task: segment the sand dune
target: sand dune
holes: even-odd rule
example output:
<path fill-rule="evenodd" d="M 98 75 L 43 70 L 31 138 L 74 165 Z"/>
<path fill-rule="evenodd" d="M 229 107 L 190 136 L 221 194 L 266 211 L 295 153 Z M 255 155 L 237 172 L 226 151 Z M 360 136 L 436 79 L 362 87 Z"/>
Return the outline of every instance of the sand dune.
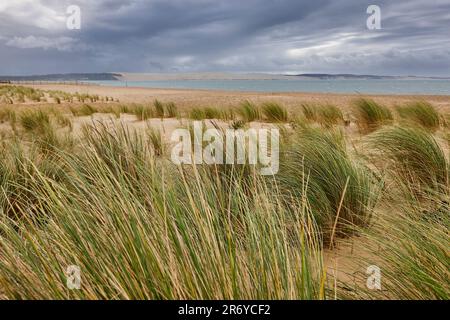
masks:
<path fill-rule="evenodd" d="M 60 90 L 72 93 L 77 92 L 112 97 L 126 103 L 135 102 L 142 103 L 151 101 L 156 98 L 164 101 L 173 101 L 181 108 L 188 108 L 194 106 L 219 106 L 223 107 L 235 105 L 246 99 L 258 102 L 274 100 L 284 104 L 288 109 L 297 107 L 304 102 L 332 103 L 343 108 L 348 107 L 353 99 L 357 98 L 360 95 L 354 94 L 335 94 L 313 93 L 285 92 L 286 93 L 256 92 L 226 91 L 210 90 L 180 89 L 161 89 L 129 87 L 119 87 L 92 85 L 74 85 L 52 84 L 44 84 L 42 85 L 31 85 L 31 87 L 47 90 Z M 379 102 L 390 106 L 394 106 L 411 100 L 424 99 L 446 112 L 450 109 L 450 96 L 422 95 L 417 96 L 413 95 L 363 95 L 372 98 Z"/>

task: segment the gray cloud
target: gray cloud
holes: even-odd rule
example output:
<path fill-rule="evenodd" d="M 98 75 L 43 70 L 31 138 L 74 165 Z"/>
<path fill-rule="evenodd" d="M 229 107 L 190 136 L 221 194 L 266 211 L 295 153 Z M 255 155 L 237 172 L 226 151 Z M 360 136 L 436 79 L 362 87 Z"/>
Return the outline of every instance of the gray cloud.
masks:
<path fill-rule="evenodd" d="M 2 0 L 0 7 L 0 74 L 28 74 L 32 73 L 121 71 L 125 72 L 222 71 L 361 73 L 406 75 L 412 74 L 450 76 L 450 38 L 447 33 L 450 22 L 450 4 L 448 0 L 439 0 L 427 2 L 418 0 L 380 1 L 351 0 L 345 1 L 320 0 L 312 1 L 288 0 L 121 0 Z M 366 9 L 370 3 L 380 5 L 382 12 L 382 30 L 371 30 L 366 29 Z M 73 4 L 81 6 L 82 30 L 67 30 L 65 22 L 66 8 Z"/>

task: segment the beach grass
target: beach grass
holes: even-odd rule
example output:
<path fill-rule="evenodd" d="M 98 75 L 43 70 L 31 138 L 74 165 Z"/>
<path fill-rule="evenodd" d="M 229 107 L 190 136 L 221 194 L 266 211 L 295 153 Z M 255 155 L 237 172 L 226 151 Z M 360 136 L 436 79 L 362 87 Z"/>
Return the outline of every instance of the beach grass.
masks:
<path fill-rule="evenodd" d="M 285 153 L 279 175 L 281 185 L 288 198 L 295 197 L 306 197 L 311 206 L 317 222 L 322 232 L 325 241 L 332 242 L 335 237 L 346 237 L 350 235 L 346 229 L 346 224 L 350 222 L 355 225 L 364 226 L 369 222 L 371 211 L 375 203 L 377 191 L 371 171 L 363 164 L 352 158 L 346 148 L 345 141 L 341 131 L 337 130 L 324 131 L 320 128 L 298 128 L 295 138 L 291 139 L 293 145 Z M 307 187 L 302 188 L 305 183 Z"/>
<path fill-rule="evenodd" d="M 258 176 L 251 178 L 253 198 L 249 198 L 236 179 L 232 185 L 217 187 L 216 178 L 194 167 L 179 169 L 158 162 L 141 136 L 124 128 L 115 129 L 111 134 L 105 127 L 90 127 L 84 129 L 83 143 L 86 147 L 76 156 L 58 154 L 60 163 L 64 164 L 66 179 L 57 182 L 35 166 L 32 180 L 26 190 L 32 194 L 26 197 L 26 206 L 9 207 L 9 201 L 2 202 L 16 219 L 3 218 L 0 227 L 3 239 L 0 245 L 0 283 L 4 294 L 11 298 L 46 299 L 317 299 L 326 298 L 325 282 L 319 244 L 314 240 L 317 233 L 306 204 L 298 203 L 295 218 L 290 219 L 281 203 L 274 201 L 272 193 Z M 67 290 L 64 272 L 69 265 L 78 265 L 82 271 L 82 290 Z M 16 191 L 25 192 L 25 186 L 17 186 Z M 25 253 L 18 258 L 16 251 Z M 219 201 L 226 198 L 232 203 Z"/>
<path fill-rule="evenodd" d="M 392 176 L 399 178 L 403 184 L 408 184 L 412 190 L 419 189 L 423 191 L 432 190 L 436 191 L 449 189 L 449 163 L 444 150 L 433 135 L 423 129 L 412 127 L 404 127 L 396 126 L 381 130 L 370 137 L 369 140 L 372 146 L 377 152 L 377 156 L 383 163 L 388 164 L 387 170 L 390 171 Z"/>
<path fill-rule="evenodd" d="M 334 105 L 329 103 L 321 104 L 303 103 L 301 106 L 304 118 L 305 119 L 310 122 L 315 122 L 319 123 L 323 127 L 329 128 L 336 125 L 341 125 L 345 123 L 344 118 L 342 111 L 338 107 Z"/>
<path fill-rule="evenodd" d="M 222 117 L 222 113 L 218 108 L 214 107 L 205 107 L 203 110 L 204 115 L 204 119 L 221 119 Z"/>
<path fill-rule="evenodd" d="M 360 262 L 363 269 L 370 265 L 378 267 L 381 272 L 381 290 L 358 290 L 358 296 L 363 299 L 381 299 L 418 300 L 448 300 L 450 296 L 450 286 L 449 277 L 450 263 L 448 257 L 448 249 L 450 242 L 448 235 L 448 229 L 450 225 L 450 208 L 448 200 L 448 194 L 428 193 L 421 196 L 426 197 L 428 203 L 433 203 L 437 204 L 433 210 L 424 210 L 420 202 L 414 201 L 402 204 L 388 205 L 387 210 L 379 212 L 370 229 L 360 229 L 360 233 L 366 238 L 363 254 L 365 261 L 361 258 Z M 368 281 L 365 277 L 357 276 L 363 284 Z"/>
<path fill-rule="evenodd" d="M 155 116 L 156 116 L 155 110 L 150 106 L 148 105 L 139 104 L 135 104 L 133 110 L 134 115 L 136 116 L 139 121 L 144 121 L 154 117 Z"/>
<path fill-rule="evenodd" d="M 237 111 L 239 115 L 242 119 L 243 120 L 247 122 L 251 122 L 255 121 L 260 120 L 262 116 L 259 107 L 252 102 L 248 100 L 242 101 Z"/>
<path fill-rule="evenodd" d="M 286 109 L 281 105 L 275 102 L 267 102 L 262 105 L 262 111 L 265 118 L 267 120 L 271 122 L 287 122 L 288 120 L 288 113 Z"/>
<path fill-rule="evenodd" d="M 355 110 L 355 115 L 357 120 L 357 124 L 361 132 L 365 133 L 369 133 L 374 131 L 380 128 L 381 126 L 389 124 L 393 122 L 393 116 L 391 111 L 386 107 L 378 103 L 371 99 L 363 98 L 359 98 L 353 102 Z"/>
<path fill-rule="evenodd" d="M 155 109 L 156 115 L 156 116 L 160 118 L 164 118 L 165 114 L 165 108 L 163 103 L 157 99 L 155 99 L 153 103 Z"/>
<path fill-rule="evenodd" d="M 201 120 L 206 119 L 206 115 L 204 109 L 200 108 L 192 108 L 189 113 L 189 118 L 195 120 Z"/>
<path fill-rule="evenodd" d="M 170 102 L 165 104 L 165 114 L 166 114 L 168 118 L 174 118 L 178 117 L 179 114 L 175 103 L 174 102 Z"/>
<path fill-rule="evenodd" d="M 439 129 L 440 125 L 440 117 L 439 113 L 433 105 L 425 101 L 415 101 L 417 102 L 408 103 L 407 105 L 399 107 L 398 111 L 400 116 L 404 119 L 410 122 L 417 124 L 426 129 L 433 131 L 433 132 Z"/>
<path fill-rule="evenodd" d="M 19 120 L 21 125 L 25 130 L 30 132 L 32 131 L 41 130 L 50 123 L 50 119 L 49 115 L 45 112 L 41 110 L 33 111 L 35 110 L 26 110 L 20 114 L 20 116 Z"/>
<path fill-rule="evenodd" d="M 349 111 L 330 103 L 303 103 L 295 109 L 283 101 L 263 104 L 245 101 L 240 106 L 201 103 L 189 108 L 157 100 L 153 103 L 115 103 L 100 96 L 42 92 L 50 104 L 42 104 L 40 93 L 16 89 L 3 92 L 14 103 L 0 106 L 0 297 L 7 299 L 393 299 L 449 299 L 448 227 L 450 187 L 449 178 L 448 130 L 443 120 L 447 115 L 442 108 L 438 114 L 439 126 L 420 124 L 416 111 L 394 117 L 384 105 L 365 99 L 358 106 L 352 101 Z M 192 146 L 208 142 L 194 140 L 192 123 L 188 120 L 199 120 L 218 129 L 278 128 L 280 133 L 280 170 L 275 176 L 260 176 L 256 166 L 246 164 L 176 165 L 172 162 L 166 124 L 190 129 Z M 371 265 L 379 266 L 382 273 L 381 290 L 368 290 L 366 268 Z M 335 274 L 329 255 L 346 260 L 340 249 L 347 242 L 352 243 L 349 265 Z M 68 290 L 66 270 L 70 266 L 78 266 L 81 272 L 81 290 Z M 21 107 L 15 104 L 28 104 L 33 93 L 41 105 Z M 342 110 L 359 126 L 346 126 Z M 430 111 L 424 116 L 428 124 L 433 117 Z M 360 136 L 357 129 L 370 135 Z"/>
<path fill-rule="evenodd" d="M 340 125 L 344 124 L 344 117 L 342 112 L 339 108 L 334 105 L 330 104 L 325 104 L 320 106 L 318 110 L 319 123 L 323 126 L 328 128 L 336 125 Z"/>

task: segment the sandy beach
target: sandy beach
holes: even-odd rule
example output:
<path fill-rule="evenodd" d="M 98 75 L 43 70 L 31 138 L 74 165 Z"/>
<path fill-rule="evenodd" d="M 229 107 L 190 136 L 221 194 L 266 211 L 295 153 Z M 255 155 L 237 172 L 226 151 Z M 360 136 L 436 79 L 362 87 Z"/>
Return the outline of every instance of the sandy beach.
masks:
<path fill-rule="evenodd" d="M 59 90 L 71 93 L 76 93 L 97 94 L 101 96 L 105 96 L 112 97 L 124 103 L 140 103 L 151 102 L 156 98 L 164 102 L 175 102 L 181 111 L 185 108 L 213 106 L 218 107 L 234 106 L 247 99 L 257 103 L 269 101 L 276 101 L 284 105 L 289 109 L 298 107 L 302 103 L 314 102 L 315 103 L 330 103 L 342 108 L 346 108 L 350 105 L 352 100 L 361 96 L 357 94 L 334 94 L 287 92 L 283 93 L 257 92 L 225 91 L 211 90 L 201 90 L 191 89 L 187 90 L 173 89 L 162 89 L 131 87 L 118 87 L 94 85 L 75 85 L 53 84 L 43 84 L 41 85 L 28 85 L 31 87 L 44 90 Z M 445 113 L 450 111 L 450 96 L 424 95 L 363 95 L 391 107 L 413 100 L 425 100 L 431 103 Z"/>

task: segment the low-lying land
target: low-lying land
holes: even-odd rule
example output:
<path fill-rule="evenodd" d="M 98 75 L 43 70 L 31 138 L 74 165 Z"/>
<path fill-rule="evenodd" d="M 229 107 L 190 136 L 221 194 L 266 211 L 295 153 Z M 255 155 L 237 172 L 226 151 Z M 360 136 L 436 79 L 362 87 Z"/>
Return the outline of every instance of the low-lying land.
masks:
<path fill-rule="evenodd" d="M 449 228 L 450 224 L 450 99 L 446 97 L 372 97 L 328 95 L 241 93 L 67 86 L 58 89 L 53 86 L 16 87 L 5 85 L 0 90 L 0 293 L 4 299 L 68 299 L 448 299 L 450 294 Z M 175 165 L 170 158 L 170 133 L 177 128 L 191 128 L 192 121 L 201 121 L 211 127 L 240 129 L 266 127 L 280 130 L 280 171 L 274 176 L 256 175 L 257 166 L 245 164 L 227 165 Z M 81 290 L 67 289 L 66 269 L 74 264 L 81 269 Z M 372 280 L 374 267 L 381 273 L 380 287 Z"/>

